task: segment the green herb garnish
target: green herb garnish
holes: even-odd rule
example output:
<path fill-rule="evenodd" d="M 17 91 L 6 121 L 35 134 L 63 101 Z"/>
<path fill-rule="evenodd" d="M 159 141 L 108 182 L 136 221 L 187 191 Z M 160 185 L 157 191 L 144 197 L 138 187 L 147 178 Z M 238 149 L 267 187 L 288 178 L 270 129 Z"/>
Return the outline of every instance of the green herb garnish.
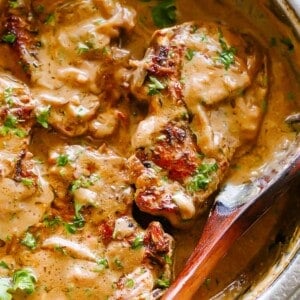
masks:
<path fill-rule="evenodd" d="M 225 70 L 228 70 L 230 66 L 234 64 L 235 62 L 235 60 L 236 48 L 233 47 L 229 47 L 226 43 L 223 37 L 223 35 L 221 31 L 219 31 L 219 42 L 221 46 L 222 50 L 222 52 L 218 52 L 219 54 L 219 61 L 225 66 Z"/>
<path fill-rule="evenodd" d="M 118 269 L 122 269 L 123 267 L 123 265 L 120 259 L 116 258 L 114 261 L 114 262 Z"/>
<path fill-rule="evenodd" d="M 35 284 L 37 280 L 35 276 L 31 270 L 27 269 L 22 269 L 15 271 L 13 275 L 13 290 L 18 290 L 18 289 L 27 293 L 27 294 L 31 294 L 34 292 L 35 288 Z"/>
<path fill-rule="evenodd" d="M 9 87 L 5 89 L 3 93 L 3 97 L 5 102 L 10 106 L 12 106 L 13 102 L 12 95 L 13 97 L 13 88 L 11 87 Z"/>
<path fill-rule="evenodd" d="M 125 285 L 126 287 L 131 289 L 132 288 L 133 288 L 135 284 L 133 279 L 129 278 L 127 279 L 126 280 Z"/>
<path fill-rule="evenodd" d="M 168 288 L 170 285 L 170 280 L 166 278 L 165 279 L 162 275 L 162 277 L 156 280 L 156 286 L 162 288 Z"/>
<path fill-rule="evenodd" d="M 136 237 L 133 241 L 131 245 L 131 248 L 137 250 L 135 249 L 139 249 L 143 247 L 143 236 L 136 236 Z"/>
<path fill-rule="evenodd" d="M 21 178 L 21 182 L 24 186 L 28 187 L 32 187 L 34 184 L 34 180 L 31 178 Z"/>
<path fill-rule="evenodd" d="M 55 23 L 55 15 L 53 14 L 48 14 L 47 18 L 46 16 L 45 24 L 53 26 Z"/>
<path fill-rule="evenodd" d="M 58 156 L 56 160 L 57 167 L 58 166 L 66 166 L 68 164 L 69 160 L 69 159 L 68 155 L 64 154 L 62 154 Z"/>
<path fill-rule="evenodd" d="M 185 57 L 188 61 L 191 61 L 193 58 L 195 54 L 195 51 L 189 48 L 188 48 L 186 52 Z"/>
<path fill-rule="evenodd" d="M 165 89 L 166 85 L 159 81 L 156 77 L 151 76 L 149 77 L 150 83 L 148 85 L 148 95 L 152 96 L 160 93 L 160 89 L 161 90 Z"/>
<path fill-rule="evenodd" d="M 6 262 L 2 261 L 0 261 L 0 267 L 4 269 L 9 269 L 8 264 L 7 266 Z M 0 297 L 0 299 L 1 299 L 1 298 Z"/>
<path fill-rule="evenodd" d="M 40 113 L 36 114 L 36 119 L 39 124 L 43 127 L 47 129 L 48 127 L 48 119 L 50 115 L 50 106 L 47 107 L 39 112 Z"/>
<path fill-rule="evenodd" d="M 152 18 L 155 25 L 160 28 L 167 27 L 175 24 L 176 22 L 176 10 L 175 1 L 173 0 L 162 0 L 161 2 L 160 0 L 156 6 L 152 8 Z"/>
<path fill-rule="evenodd" d="M 24 237 L 21 242 L 21 244 L 22 244 L 31 249 L 35 249 L 37 245 L 37 243 L 36 239 L 32 233 L 28 232 L 26 232 Z"/>
<path fill-rule="evenodd" d="M 197 169 L 192 179 L 189 183 L 187 187 L 190 192 L 197 192 L 197 191 L 206 189 L 208 184 L 212 181 L 211 176 L 212 173 L 217 171 L 218 167 L 217 163 L 208 164 L 204 163 L 197 168 Z"/>
<path fill-rule="evenodd" d="M 60 223 L 61 225 L 61 218 L 57 216 L 45 216 L 43 220 L 44 225 L 47 227 L 54 227 L 59 225 Z"/>
<path fill-rule="evenodd" d="M 18 0 L 12 0 L 10 1 L 9 2 L 9 7 L 14 9 L 19 7 L 19 5 Z"/>
<path fill-rule="evenodd" d="M 16 40 L 16 38 L 17 38 L 15 34 L 11 33 L 8 33 L 2 36 L 2 41 L 9 44 L 13 44 Z"/>
<path fill-rule="evenodd" d="M 73 192 L 77 190 L 82 187 L 85 188 L 87 188 L 94 185 L 99 179 L 99 177 L 97 174 L 93 174 L 88 177 L 82 176 L 78 179 L 72 182 L 70 187 L 70 191 Z"/>
<path fill-rule="evenodd" d="M 97 263 L 98 267 L 95 270 L 96 272 L 103 271 L 103 270 L 108 268 L 109 267 L 108 262 L 106 258 L 102 258 L 98 260 L 97 259 Z"/>

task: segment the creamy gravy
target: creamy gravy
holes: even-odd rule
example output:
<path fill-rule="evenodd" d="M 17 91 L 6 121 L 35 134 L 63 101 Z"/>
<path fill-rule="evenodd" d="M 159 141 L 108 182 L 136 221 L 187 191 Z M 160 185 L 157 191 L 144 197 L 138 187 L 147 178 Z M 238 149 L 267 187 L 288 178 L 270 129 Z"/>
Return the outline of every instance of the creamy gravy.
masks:
<path fill-rule="evenodd" d="M 34 56 L 25 51 L 17 53 L 6 43 L 0 44 L 0 65 L 5 75 L 10 71 L 13 75 L 9 84 L 2 83 L 4 91 L 10 86 L 22 90 L 15 78 L 27 83 L 31 94 L 29 102 L 22 102 L 20 106 L 32 107 L 35 116 L 48 116 L 47 123 L 39 122 L 28 135 L 21 138 L 22 144 L 30 143 L 25 165 L 33 172 L 16 183 L 7 175 L 1 182 L 2 200 L 0 261 L 4 261 L 8 268 L 0 268 L 1 277 L 10 278 L 15 270 L 25 267 L 32 268 L 37 280 L 36 291 L 30 295 L 19 290 L 14 293 L 15 299 L 80 299 L 148 299 L 154 299 L 160 296 L 166 282 L 156 282 L 171 279 L 170 260 L 175 261 L 177 272 L 188 253 L 184 243 L 179 242 L 173 259 L 173 239 L 161 230 L 159 224 L 144 230 L 130 217 L 134 193 L 127 169 L 127 160 L 138 147 L 151 147 L 155 131 L 159 131 L 170 118 L 186 111 L 182 106 L 177 112 L 168 101 L 166 110 L 160 109 L 156 97 L 149 105 L 144 79 L 141 85 L 133 88 L 128 85 L 131 75 L 128 66 L 139 68 L 139 63 L 148 62 L 146 51 L 150 46 L 151 37 L 157 28 L 152 22 L 151 9 L 156 2 L 129 1 L 54 1 L 51 5 L 45 1 L 18 1 L 26 7 L 32 2 L 34 7 L 47 8 L 40 12 L 40 47 Z M 293 62 L 295 70 L 300 69 L 299 47 L 288 28 L 278 24 L 265 8 L 267 4 L 263 0 L 256 6 L 250 1 L 190 1 L 177 0 L 177 24 L 193 21 L 208 22 L 221 22 L 240 32 L 253 35 L 260 44 L 268 59 L 268 76 L 263 76 L 262 92 L 251 108 L 246 110 L 245 119 L 240 122 L 250 127 L 235 125 L 243 116 L 243 99 L 237 120 L 225 116 L 233 114 L 229 103 L 212 112 L 207 124 L 212 123 L 214 132 L 220 132 L 209 147 L 206 136 L 198 135 L 198 141 L 208 146 L 201 149 L 208 158 L 208 163 L 222 162 L 224 158 L 216 155 L 214 145 L 219 149 L 224 135 L 231 135 L 234 142 L 226 144 L 240 149 L 235 155 L 234 162 L 230 161 L 234 153 L 224 151 L 231 164 L 226 174 L 226 181 L 237 186 L 257 175 L 258 171 L 279 152 L 284 151 L 287 144 L 295 138 L 295 133 L 284 121 L 289 114 L 299 112 L 300 89 L 298 81 L 288 62 Z M 202 202 L 195 205 L 192 198 L 179 185 L 168 182 L 167 188 L 176 194 L 173 200 L 180 211 L 160 213 L 150 209 L 150 213 L 166 217 L 175 225 L 194 217 Z M 191 63 L 183 68 L 183 77 L 198 78 L 215 63 L 208 64 L 196 53 Z M 248 87 L 250 80 L 242 56 L 238 77 L 228 75 L 232 90 Z M 203 81 L 192 84 L 188 81 L 183 95 L 192 101 L 186 105 L 195 116 L 199 109 L 195 88 Z M 11 148 L 16 157 L 2 160 L 8 165 L 8 170 L 15 168 L 20 149 L 18 144 L 20 140 L 13 137 Z M 186 43 L 196 51 L 221 51 L 216 32 L 207 49 L 199 49 L 187 38 Z M 163 170 L 154 174 L 137 176 L 134 183 L 137 190 L 144 177 L 156 178 L 151 185 L 163 182 Z M 217 278 L 223 283 L 209 288 L 209 297 L 226 284 L 231 272 L 230 268 Z M 212 93 L 200 93 L 199 98 L 219 102 L 216 89 L 224 83 L 216 80 Z M 46 227 L 45 221 L 49 215 L 63 219 L 53 227 Z M 24 231 L 36 237 L 36 245 L 31 248 L 25 240 Z M 88 221 L 85 226 L 76 228 L 73 221 L 74 213 L 79 221 L 82 216 Z M 156 233 L 165 244 L 162 251 L 153 240 Z M 133 249 L 140 236 L 147 236 L 143 246 Z M 3 158 L 8 141 L 2 137 L 0 151 Z M 196 135 L 200 122 L 195 118 L 191 126 Z M 243 41 L 233 35 L 232 39 L 242 48 Z M 26 89 L 17 96 L 24 98 L 29 93 Z M 7 192 L 6 187 L 15 184 L 12 193 Z M 109 242 L 102 237 L 111 230 Z M 201 287 L 199 295 L 205 297 L 205 288 Z M 178 45 L 181 36 L 171 41 Z M 226 41 L 231 41 L 230 34 L 225 33 Z M 175 235 L 176 239 L 183 239 L 180 233 Z M 136 101 L 137 95 L 146 102 Z M 149 257 L 156 258 L 156 266 Z M 152 43 L 161 43 L 153 37 Z M 207 197 L 210 193 L 206 192 L 200 197 Z M 217 183 L 208 190 L 213 192 Z M 213 37 L 209 27 L 207 35 Z M 22 126 L 21 130 L 30 130 L 26 126 Z M 236 10 L 229 5 L 234 2 Z M 196 234 L 191 244 L 198 239 Z M 69 193 L 70 182 L 73 193 Z M 213 81 L 214 77 L 205 80 Z"/>

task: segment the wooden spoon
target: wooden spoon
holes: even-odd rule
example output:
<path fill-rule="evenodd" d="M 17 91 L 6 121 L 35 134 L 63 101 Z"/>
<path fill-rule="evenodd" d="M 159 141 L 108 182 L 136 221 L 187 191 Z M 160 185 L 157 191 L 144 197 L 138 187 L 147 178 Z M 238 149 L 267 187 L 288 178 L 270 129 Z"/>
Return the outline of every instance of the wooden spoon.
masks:
<path fill-rule="evenodd" d="M 290 181 L 300 174 L 300 144 L 299 139 L 290 149 L 286 151 L 284 157 L 272 164 L 270 164 L 262 177 L 258 178 L 252 182 L 239 187 L 238 192 L 232 194 L 232 189 L 220 193 L 211 211 L 201 237 L 197 245 L 182 271 L 174 282 L 164 295 L 162 299 L 167 300 L 186 300 L 191 299 L 199 287 L 206 279 L 221 258 L 224 257 L 231 246 L 250 226 L 262 216 L 273 203 L 279 194 L 285 192 L 289 186 Z M 228 205 L 228 195 L 240 201 L 238 206 L 233 207 Z"/>

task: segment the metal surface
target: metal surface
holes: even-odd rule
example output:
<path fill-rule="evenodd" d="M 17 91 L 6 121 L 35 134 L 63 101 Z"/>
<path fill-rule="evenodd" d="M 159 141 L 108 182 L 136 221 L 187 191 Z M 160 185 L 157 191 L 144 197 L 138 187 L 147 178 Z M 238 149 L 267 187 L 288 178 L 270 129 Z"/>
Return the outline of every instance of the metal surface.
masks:
<path fill-rule="evenodd" d="M 274 300 L 296 300 L 300 299 L 300 242 L 298 239 L 292 247 L 294 248 L 295 252 L 294 256 L 291 257 L 289 263 L 284 267 L 283 271 L 278 274 L 273 275 L 274 278 L 270 278 L 269 285 L 266 284 L 262 293 L 258 294 L 251 292 L 245 295 L 245 299 Z M 300 0 L 286 0 L 288 1 L 276 0 L 277 3 L 281 8 L 291 22 L 292 26 L 296 29 L 296 34 L 300 35 Z M 297 184 L 300 184 L 299 180 Z"/>

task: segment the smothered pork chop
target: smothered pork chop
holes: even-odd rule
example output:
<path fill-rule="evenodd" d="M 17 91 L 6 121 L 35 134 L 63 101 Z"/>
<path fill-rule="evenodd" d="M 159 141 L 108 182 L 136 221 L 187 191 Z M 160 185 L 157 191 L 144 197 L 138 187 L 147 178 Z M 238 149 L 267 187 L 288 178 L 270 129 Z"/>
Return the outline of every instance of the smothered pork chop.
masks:
<path fill-rule="evenodd" d="M 140 36 L 141 22 L 135 10 L 140 4 L 125 5 L 123 1 L 78 0 L 35 0 L 29 1 L 13 0 L 2 4 L 0 53 L 8 59 L 0 59 L 0 195 L 0 299 L 159 299 L 172 280 L 174 241 L 159 222 L 162 216 L 174 226 L 181 227 L 189 225 L 207 206 L 209 196 L 217 190 L 233 158 L 244 153 L 255 140 L 263 115 L 263 105 L 267 92 L 266 79 L 266 58 L 262 49 L 251 36 L 234 31 L 224 24 L 195 21 L 155 31 L 142 59 L 137 59 L 140 50 L 130 52 L 131 46 L 142 43 L 144 38 Z M 145 213 L 149 215 L 150 222 L 137 223 Z"/>
<path fill-rule="evenodd" d="M 133 181 L 137 188 L 135 200 L 140 209 L 146 212 L 168 218 L 174 226 L 179 226 L 202 211 L 208 196 L 216 190 L 235 154 L 241 153 L 257 135 L 263 114 L 263 103 L 267 94 L 266 77 L 266 59 L 261 50 L 251 37 L 239 34 L 220 24 L 194 22 L 156 31 L 143 60 L 131 62 L 137 68 L 134 73 L 131 88 L 137 99 L 149 102 L 149 114 L 139 125 L 132 138 L 132 145 L 137 151 L 130 160 Z"/>

